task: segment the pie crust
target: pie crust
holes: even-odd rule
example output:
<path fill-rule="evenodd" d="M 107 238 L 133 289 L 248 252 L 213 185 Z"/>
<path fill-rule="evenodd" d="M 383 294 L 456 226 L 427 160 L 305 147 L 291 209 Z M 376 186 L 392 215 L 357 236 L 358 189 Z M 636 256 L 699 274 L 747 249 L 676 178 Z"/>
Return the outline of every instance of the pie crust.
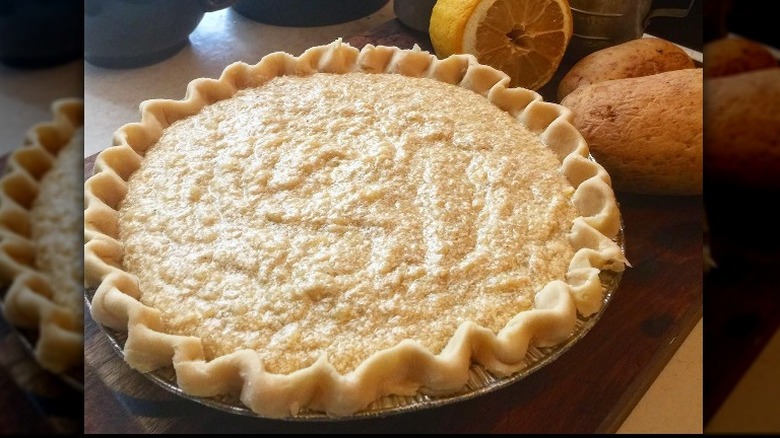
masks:
<path fill-rule="evenodd" d="M 83 105 L 81 99 L 61 99 L 52 103 L 53 121 L 35 125 L 28 133 L 25 145 L 12 153 L 7 160 L 6 172 L 0 181 L 0 277 L 6 285 L 10 284 L 4 297 L 3 308 L 6 319 L 16 327 L 36 332 L 34 350 L 37 361 L 45 368 L 56 373 L 64 373 L 83 364 L 83 273 L 82 242 L 79 231 L 83 201 L 81 166 L 83 161 Z"/>
<path fill-rule="evenodd" d="M 614 240 L 621 229 L 620 215 L 607 172 L 590 158 L 586 142 L 571 124 L 571 113 L 560 105 L 543 102 L 539 94 L 526 89 L 508 88 L 509 78 L 501 72 L 480 64 L 470 55 L 458 55 L 442 60 L 417 48 L 410 50 L 368 45 L 360 51 L 339 40 L 329 45 L 310 48 L 298 57 L 281 52 L 268 55 L 255 65 L 236 63 L 227 67 L 219 79 L 196 79 L 189 84 L 184 100 L 150 100 L 141 104 L 141 122 L 124 125 L 114 135 L 114 145 L 97 155 L 93 176 L 85 182 L 85 287 L 96 289 L 90 308 L 94 319 L 109 328 L 128 332 L 123 355 L 131 367 L 145 373 L 173 364 L 179 387 L 187 394 L 203 397 L 238 393 L 242 402 L 261 416 L 279 418 L 294 416 L 302 409 L 324 412 L 332 416 L 352 415 L 380 397 L 391 394 L 408 395 L 417 393 L 444 394 L 456 391 L 465 385 L 472 360 L 478 362 L 497 376 L 509 375 L 522 369 L 528 345 L 547 346 L 558 344 L 572 335 L 578 312 L 585 317 L 599 311 L 604 299 L 599 274 L 601 270 L 622 271 L 627 263 L 621 248 Z M 346 74 L 388 74 L 431 79 L 475 92 L 508 114 L 555 154 L 557 171 L 572 185 L 567 193 L 577 213 L 569 229 L 559 231 L 567 235 L 573 255 L 562 278 L 548 282 L 534 295 L 532 308 L 511 317 L 497 333 L 470 321 L 461 322 L 441 351 L 433 352 L 414 340 L 406 339 L 371 354 L 357 365 L 341 372 L 323 353 L 309 365 L 289 372 L 273 372 L 265 367 L 262 352 L 246 348 L 210 357 L 202 337 L 168 332 L 171 315 L 142 302 L 144 286 L 124 266 L 126 242 L 121 239 L 120 220 L 123 202 L 132 193 L 130 181 L 158 142 L 162 142 L 171 125 L 218 106 L 220 101 L 245 97 L 244 91 L 268 87 L 276 78 L 313 76 L 317 73 Z M 191 147 L 186 140 L 181 147 Z"/>

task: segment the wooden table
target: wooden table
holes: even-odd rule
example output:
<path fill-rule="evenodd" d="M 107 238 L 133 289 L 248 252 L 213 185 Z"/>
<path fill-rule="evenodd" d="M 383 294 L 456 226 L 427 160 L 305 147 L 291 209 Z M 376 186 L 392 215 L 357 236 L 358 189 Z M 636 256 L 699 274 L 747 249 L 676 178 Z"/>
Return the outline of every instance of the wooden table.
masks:
<path fill-rule="evenodd" d="M 33 358 L 30 352 L 15 331 L 11 329 L 7 322 L 0 315 L 0 408 L 0 434 L 75 434 L 83 431 L 83 393 L 67 384 L 55 376 L 42 369 Z"/>
<path fill-rule="evenodd" d="M 474 399 L 442 407 L 376 419 L 326 422 L 294 422 L 245 417 L 221 412 L 169 393 L 130 368 L 119 358 L 106 337 L 90 318 L 86 323 L 85 336 L 86 376 L 85 409 L 89 414 L 85 421 L 85 431 L 92 433 L 147 433 L 166 432 L 189 433 L 434 433 L 536 433 L 547 432 L 570 433 L 614 432 L 628 415 L 702 315 L 702 197 L 664 197 L 617 194 L 624 219 L 627 256 L 633 267 L 627 270 L 618 289 L 601 318 L 586 336 L 556 360 L 515 384 Z M 85 160 L 85 176 L 91 174 L 94 156 Z"/>
<path fill-rule="evenodd" d="M 776 272 L 780 264 L 780 235 L 776 231 L 775 201 L 780 198 L 780 190 L 762 190 L 754 188 L 725 185 L 712 182 L 707 184 L 705 200 L 710 229 L 709 237 L 713 256 L 717 266 L 704 276 L 707 322 L 704 329 L 704 360 L 706 364 L 704 375 L 704 421 L 710 420 L 761 352 L 774 333 L 780 330 L 780 290 Z"/>

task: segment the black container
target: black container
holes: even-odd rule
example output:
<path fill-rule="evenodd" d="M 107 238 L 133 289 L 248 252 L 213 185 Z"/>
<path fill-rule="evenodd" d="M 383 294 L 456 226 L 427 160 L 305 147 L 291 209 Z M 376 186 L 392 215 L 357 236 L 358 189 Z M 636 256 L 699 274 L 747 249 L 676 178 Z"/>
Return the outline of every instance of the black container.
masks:
<path fill-rule="evenodd" d="M 770 11 L 774 2 L 770 2 L 753 0 L 734 0 L 728 17 L 726 25 L 729 31 L 743 36 L 750 39 L 772 46 L 776 48 L 780 48 L 780 32 L 777 28 L 777 14 Z"/>
<path fill-rule="evenodd" d="M 387 4 L 389 0 L 238 0 L 232 7 L 236 12 L 255 21 L 280 26 L 303 27 L 320 26 L 337 24 L 358 19 L 374 13 Z"/>
<path fill-rule="evenodd" d="M 84 56 L 86 61 L 94 65 L 109 68 L 134 68 L 153 64 L 171 57 L 188 44 L 190 35 L 200 23 L 205 13 L 230 6 L 234 1 L 218 0 L 86 0 L 84 4 L 84 33 L 86 37 L 84 48 Z"/>
<path fill-rule="evenodd" d="M 0 0 L 0 62 L 13 67 L 30 68 L 48 67 L 76 59 L 82 54 L 83 37 L 82 0 Z"/>
<path fill-rule="evenodd" d="M 653 18 L 649 23 L 645 31 L 649 34 L 666 39 L 683 46 L 700 52 L 703 51 L 704 21 L 703 17 L 705 4 L 705 0 L 695 0 L 690 2 L 690 8 L 688 14 L 684 17 L 666 17 L 662 16 Z M 677 0 L 676 1 L 670 0 L 663 2 L 655 0 L 652 6 L 657 7 L 680 8 L 684 7 L 687 1 Z"/>
<path fill-rule="evenodd" d="M 395 0 L 393 6 L 396 17 L 405 25 L 417 31 L 427 33 L 429 32 L 429 26 L 433 8 L 437 0 Z"/>

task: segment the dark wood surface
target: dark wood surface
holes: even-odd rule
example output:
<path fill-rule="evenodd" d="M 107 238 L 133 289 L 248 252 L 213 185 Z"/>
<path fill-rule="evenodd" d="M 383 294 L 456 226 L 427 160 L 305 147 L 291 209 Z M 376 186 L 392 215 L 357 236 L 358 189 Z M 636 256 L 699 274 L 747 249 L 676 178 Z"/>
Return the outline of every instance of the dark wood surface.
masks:
<path fill-rule="evenodd" d="M 16 331 L 0 316 L 0 408 L 0 434 L 75 434 L 83 431 L 83 394 L 40 367 Z"/>
<path fill-rule="evenodd" d="M 709 237 L 713 257 L 717 265 L 704 277 L 706 323 L 704 327 L 704 421 L 710 420 L 761 352 L 774 333 L 780 330 L 780 288 L 777 273 L 780 262 L 780 236 L 776 231 L 776 210 L 774 204 L 780 197 L 780 190 L 767 190 L 707 183 L 705 193 L 705 203 L 710 230 Z"/>
<path fill-rule="evenodd" d="M 616 293 L 599 321 L 587 335 L 556 360 L 515 384 L 480 397 L 448 406 L 378 419 L 326 422 L 293 422 L 244 417 L 221 412 L 169 393 L 128 367 L 114 351 L 104 334 L 90 318 L 86 323 L 85 355 L 86 359 L 85 432 L 139 432 L 224 433 L 228 432 L 373 433 L 377 432 L 396 433 L 494 433 L 541 432 L 584 433 L 616 431 L 689 333 L 702 316 L 702 197 L 665 197 L 617 194 L 624 220 L 627 257 L 633 266 L 627 270 Z M 85 177 L 91 174 L 94 156 L 85 161 Z"/>

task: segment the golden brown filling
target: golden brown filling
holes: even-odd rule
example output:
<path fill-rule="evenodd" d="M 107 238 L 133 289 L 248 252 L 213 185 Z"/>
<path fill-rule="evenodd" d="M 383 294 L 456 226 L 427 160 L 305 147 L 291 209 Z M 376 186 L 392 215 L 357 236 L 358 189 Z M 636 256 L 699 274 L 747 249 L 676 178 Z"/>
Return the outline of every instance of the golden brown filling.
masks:
<path fill-rule="evenodd" d="M 564 278 L 573 251 L 566 237 L 577 212 L 570 200 L 573 189 L 560 173 L 557 158 L 531 133 L 482 96 L 465 89 L 436 81 L 395 75 L 352 73 L 276 78 L 260 88 L 244 90 L 170 126 L 129 180 L 129 191 L 120 209 L 120 236 L 125 245 L 124 268 L 139 277 L 143 303 L 161 310 L 168 332 L 201 337 L 209 359 L 246 348 L 260 351 L 268 371 L 285 374 L 310 365 L 324 353 L 340 372 L 349 372 L 373 353 L 412 338 L 438 354 L 461 323 L 470 320 L 498 332 L 516 313 L 531 308 L 535 292 L 551 280 Z"/>
<path fill-rule="evenodd" d="M 60 151 L 53 166 L 41 179 L 39 192 L 31 208 L 32 224 L 32 238 L 36 246 L 36 268 L 47 275 L 53 293 L 52 302 L 66 307 L 76 315 L 83 315 L 83 251 L 83 224 L 82 220 L 83 204 L 83 164 L 82 159 L 83 132 L 80 128 L 74 135 L 70 143 Z"/>

